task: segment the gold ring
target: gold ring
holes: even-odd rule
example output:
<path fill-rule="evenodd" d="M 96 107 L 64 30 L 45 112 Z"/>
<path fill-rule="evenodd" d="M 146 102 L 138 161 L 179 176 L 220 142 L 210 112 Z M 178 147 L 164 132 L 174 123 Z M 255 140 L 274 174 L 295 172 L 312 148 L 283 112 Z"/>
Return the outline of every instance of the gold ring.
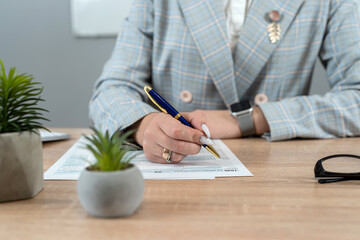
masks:
<path fill-rule="evenodd" d="M 171 151 L 168 149 L 164 148 L 163 151 L 162 158 L 164 159 L 169 163 L 171 163 L 171 157 L 172 151 Z"/>

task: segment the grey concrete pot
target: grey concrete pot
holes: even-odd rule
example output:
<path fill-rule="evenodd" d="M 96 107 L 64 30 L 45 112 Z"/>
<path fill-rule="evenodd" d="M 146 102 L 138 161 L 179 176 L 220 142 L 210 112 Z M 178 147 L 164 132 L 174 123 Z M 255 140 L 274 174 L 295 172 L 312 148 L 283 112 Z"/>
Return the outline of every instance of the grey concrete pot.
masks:
<path fill-rule="evenodd" d="M 144 179 L 139 169 L 135 165 L 131 165 L 131 167 L 127 169 L 119 171 L 101 172 L 103 171 L 91 171 L 85 168 L 81 173 L 77 185 L 78 196 L 83 207 L 90 215 L 97 217 L 122 217 L 132 215 L 139 206 L 142 200 L 144 192 Z"/>
<path fill-rule="evenodd" d="M 26 131 L 27 132 L 15 133 L 6 133 L 0 134 L 0 202 L 25 199 L 31 198 L 37 195 L 43 188 L 43 169 L 42 148 L 42 144 L 40 135 Z"/>

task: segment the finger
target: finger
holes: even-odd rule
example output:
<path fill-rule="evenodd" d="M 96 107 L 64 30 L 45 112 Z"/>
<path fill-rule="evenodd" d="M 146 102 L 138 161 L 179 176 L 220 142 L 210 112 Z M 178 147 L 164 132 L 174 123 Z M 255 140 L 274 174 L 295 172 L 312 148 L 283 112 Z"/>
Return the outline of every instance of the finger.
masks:
<path fill-rule="evenodd" d="M 182 141 L 195 143 L 200 144 L 201 144 L 200 139 L 200 137 L 204 135 L 202 131 L 187 126 L 183 124 L 179 121 L 175 119 L 168 115 L 164 115 L 162 121 L 159 122 L 159 127 L 165 134 L 171 138 Z"/>
<path fill-rule="evenodd" d="M 156 142 L 159 146 L 162 146 L 174 152 L 181 153 L 179 154 L 186 155 L 192 155 L 197 154 L 201 151 L 201 146 L 197 143 L 188 142 L 171 138 L 165 134 L 162 134 L 157 137 Z"/>
<path fill-rule="evenodd" d="M 199 129 L 201 132 L 202 130 L 207 137 L 208 138 L 210 138 L 210 131 L 207 125 L 206 124 L 207 120 L 207 116 L 206 115 L 203 111 L 199 110 L 198 110 L 191 112 L 187 112 L 181 113 L 184 118 L 188 120 L 191 125 L 195 127 L 193 128 Z"/>
<path fill-rule="evenodd" d="M 190 155 L 197 154 L 200 150 L 200 144 L 198 139 L 196 143 L 194 143 L 176 139 L 172 136 L 168 136 L 172 134 L 166 133 L 160 128 L 172 129 L 181 129 L 178 131 L 182 131 L 185 127 L 185 134 L 187 134 L 186 129 L 193 131 L 198 135 L 196 138 L 203 134 L 199 131 L 190 128 L 180 123 L 180 122 L 168 115 L 162 114 L 166 115 L 157 121 L 161 123 L 159 124 L 153 125 L 147 129 L 144 133 L 143 146 L 146 149 L 150 152 L 157 147 L 157 145 L 165 147 L 172 151 L 177 152 L 184 155 Z M 156 155 L 156 150 L 151 153 Z M 164 121 L 164 123 L 161 122 Z"/>
<path fill-rule="evenodd" d="M 158 146 L 157 145 L 155 153 L 156 151 L 157 153 L 155 154 L 151 153 L 144 150 L 145 156 L 147 159 L 148 160 L 152 162 L 165 164 L 169 164 L 169 162 L 165 159 L 163 155 L 164 151 L 164 147 Z M 170 164 L 171 163 L 175 164 L 178 163 L 186 157 L 185 155 L 174 152 L 171 152 L 170 160 Z"/>
<path fill-rule="evenodd" d="M 162 155 L 164 148 L 171 150 L 174 154 L 172 156 L 172 161 L 177 162 L 181 161 L 185 156 L 192 154 L 197 154 L 200 150 L 200 146 L 194 143 L 183 142 L 177 143 L 175 142 L 180 142 L 169 137 L 159 129 L 157 135 L 153 135 L 151 130 L 144 138 L 143 144 L 143 148 L 146 158 L 150 161 L 164 163 L 164 161 L 160 159 Z"/>
<path fill-rule="evenodd" d="M 173 154 L 170 161 L 170 163 L 165 159 L 164 159 L 161 157 L 160 157 L 153 155 L 147 155 L 145 156 L 147 160 L 155 163 L 166 164 L 177 164 L 185 157 L 183 157 L 179 160 L 177 160 L 178 158 L 176 154 L 175 153 L 173 158 Z"/>

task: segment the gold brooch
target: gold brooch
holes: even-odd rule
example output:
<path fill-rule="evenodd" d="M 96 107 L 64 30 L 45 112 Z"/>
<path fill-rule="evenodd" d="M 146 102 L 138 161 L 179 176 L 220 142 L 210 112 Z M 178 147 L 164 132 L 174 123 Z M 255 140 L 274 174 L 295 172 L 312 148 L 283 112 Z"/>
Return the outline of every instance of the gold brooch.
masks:
<path fill-rule="evenodd" d="M 281 28 L 279 23 L 277 23 L 280 19 L 280 14 L 278 11 L 274 10 L 269 13 L 269 18 L 273 21 L 267 26 L 267 30 L 269 34 L 269 38 L 271 43 L 274 44 L 278 42 L 280 40 L 281 36 Z"/>

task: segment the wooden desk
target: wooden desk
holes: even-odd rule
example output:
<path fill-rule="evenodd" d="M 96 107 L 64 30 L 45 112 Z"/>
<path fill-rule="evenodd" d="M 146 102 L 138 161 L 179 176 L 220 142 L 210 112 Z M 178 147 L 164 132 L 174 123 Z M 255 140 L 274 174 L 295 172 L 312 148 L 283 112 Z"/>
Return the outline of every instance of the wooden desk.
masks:
<path fill-rule="evenodd" d="M 225 178 L 213 180 L 147 180 L 143 203 L 134 216 L 121 219 L 99 219 L 89 216 L 81 206 L 76 193 L 76 181 L 45 181 L 44 190 L 35 199 L 0 204 L 0 239 L 118 239 L 227 239 L 359 239 L 360 231 L 360 181 L 352 181 L 321 185 L 314 180 L 313 168 L 317 159 L 330 154 L 341 153 L 360 154 L 360 138 L 350 138 L 346 139 L 322 140 L 296 140 L 273 143 L 260 139 L 225 140 L 225 142 L 244 164 L 255 176 L 251 177 Z M 73 134 L 71 140 L 44 144 L 44 170 L 48 169 L 87 129 L 55 129 Z"/>

